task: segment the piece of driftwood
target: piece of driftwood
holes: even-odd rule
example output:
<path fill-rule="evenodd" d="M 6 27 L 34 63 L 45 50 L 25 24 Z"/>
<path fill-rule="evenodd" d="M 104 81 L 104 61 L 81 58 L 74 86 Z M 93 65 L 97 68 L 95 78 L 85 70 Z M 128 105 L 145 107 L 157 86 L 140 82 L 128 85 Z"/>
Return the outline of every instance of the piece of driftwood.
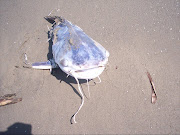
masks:
<path fill-rule="evenodd" d="M 155 90 L 155 88 L 154 84 L 152 80 L 152 78 L 149 72 L 147 70 L 147 75 L 149 79 L 151 86 L 152 90 L 151 103 L 154 104 L 156 103 L 157 97 Z"/>
<path fill-rule="evenodd" d="M 0 97 L 0 106 L 6 106 L 4 105 L 14 104 L 18 102 L 22 101 L 22 98 L 16 98 L 16 94 L 15 93 L 13 94 L 7 94 L 5 95 Z"/>

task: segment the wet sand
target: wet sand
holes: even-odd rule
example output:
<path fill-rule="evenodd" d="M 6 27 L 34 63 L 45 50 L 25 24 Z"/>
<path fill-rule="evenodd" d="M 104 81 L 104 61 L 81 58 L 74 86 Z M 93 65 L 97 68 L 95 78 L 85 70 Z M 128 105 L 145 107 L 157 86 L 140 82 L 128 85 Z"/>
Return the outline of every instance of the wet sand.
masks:
<path fill-rule="evenodd" d="M 8 133 L 37 134 L 180 134 L 180 61 L 180 1 L 176 0 L 153 0 L 149 1 L 137 0 L 133 1 L 129 0 L 123 1 L 119 0 L 107 1 L 73 1 L 65 0 L 59 1 L 37 0 L 14 0 L 10 1 L 0 0 L 0 64 L 0 95 L 16 93 L 18 97 L 23 97 L 22 101 L 16 104 L 0 107 L 0 131 Z M 52 15 L 62 16 L 83 29 L 88 35 L 101 44 L 110 52 L 109 64 L 106 69 L 101 75 L 102 83 L 94 85 L 93 81 L 90 82 L 90 89 L 91 97 L 85 99 L 85 104 L 77 116 L 76 115 L 77 124 L 70 124 L 70 119 L 80 105 L 81 100 L 77 93 L 78 88 L 74 78 L 70 77 L 66 78 L 66 74 L 58 69 L 54 70 L 52 75 L 48 70 L 36 70 L 27 68 L 23 68 L 24 64 L 24 53 L 27 54 L 29 62 L 46 61 L 51 55 L 49 52 L 48 33 L 47 25 L 51 26 L 43 17 L 47 16 L 53 9 Z M 152 77 L 156 88 L 157 98 L 156 104 L 151 104 L 151 86 L 146 74 L 147 69 Z M 82 86 L 85 94 L 88 96 L 87 87 L 84 82 Z"/>

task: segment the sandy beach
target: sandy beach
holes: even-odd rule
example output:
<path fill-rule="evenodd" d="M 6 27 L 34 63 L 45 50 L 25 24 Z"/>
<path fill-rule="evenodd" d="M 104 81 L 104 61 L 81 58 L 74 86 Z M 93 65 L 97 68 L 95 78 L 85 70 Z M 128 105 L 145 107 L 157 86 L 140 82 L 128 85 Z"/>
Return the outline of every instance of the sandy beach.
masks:
<path fill-rule="evenodd" d="M 0 3 L 0 70 L 0 96 L 8 94 L 16 93 L 17 97 L 21 97 L 22 101 L 15 104 L 0 107 L 0 134 L 6 134 L 10 133 L 19 134 L 180 134 L 180 0 L 73 0 L 1 0 Z M 90 81 L 90 92 L 91 96 L 85 99 L 85 103 L 83 107 L 76 117 L 77 124 L 71 124 L 69 120 L 81 104 L 81 99 L 78 94 L 78 87 L 74 78 L 70 77 L 66 78 L 66 74 L 59 69 L 53 70 L 52 74 L 47 70 L 37 70 L 29 68 L 24 68 L 24 53 L 26 53 L 28 58 L 28 63 L 43 61 L 47 61 L 51 54 L 49 52 L 48 30 L 52 26 L 43 18 L 49 14 L 63 17 L 82 28 L 85 33 L 104 46 L 110 53 L 109 62 L 105 70 L 100 76 L 102 82 L 95 85 L 93 81 Z M 151 87 L 146 73 L 148 70 L 151 75 L 156 88 L 157 100 L 155 104 L 151 104 Z M 88 95 L 87 84 L 82 82 L 82 87 L 85 94 Z M 93 80 L 98 82 L 98 79 Z"/>

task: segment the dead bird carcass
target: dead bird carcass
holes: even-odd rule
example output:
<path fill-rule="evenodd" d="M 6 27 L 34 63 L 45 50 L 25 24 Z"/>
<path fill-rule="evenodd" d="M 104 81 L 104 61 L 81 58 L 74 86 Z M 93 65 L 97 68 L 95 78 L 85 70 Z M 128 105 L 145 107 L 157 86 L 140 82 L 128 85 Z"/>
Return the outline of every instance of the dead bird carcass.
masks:
<path fill-rule="evenodd" d="M 77 82 L 79 91 L 81 95 L 82 99 L 82 103 L 77 111 L 72 117 L 72 118 L 76 124 L 75 119 L 76 115 L 82 107 L 84 103 L 84 96 L 80 86 L 78 78 L 79 79 L 86 79 L 88 82 L 88 79 L 93 79 L 97 77 L 99 78 L 99 76 L 103 71 L 108 61 L 109 53 L 104 47 L 84 33 L 82 29 L 61 17 L 55 16 L 48 16 L 44 18 L 46 19 L 46 20 L 53 24 L 52 28 L 50 31 L 50 33 L 53 43 L 52 47 L 53 59 L 50 60 L 46 62 L 40 62 L 34 63 L 32 64 L 32 68 L 41 69 L 50 69 L 60 67 L 62 71 L 63 71 L 68 75 L 74 77 Z"/>

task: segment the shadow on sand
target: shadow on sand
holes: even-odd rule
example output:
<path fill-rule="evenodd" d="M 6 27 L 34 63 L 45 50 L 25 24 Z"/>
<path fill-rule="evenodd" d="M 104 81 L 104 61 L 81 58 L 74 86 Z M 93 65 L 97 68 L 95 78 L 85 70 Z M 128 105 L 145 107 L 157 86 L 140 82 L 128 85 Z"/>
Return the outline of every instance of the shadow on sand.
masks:
<path fill-rule="evenodd" d="M 29 124 L 20 123 L 16 123 L 8 127 L 7 131 L 1 132 L 0 131 L 0 135 L 14 135 L 12 134 L 17 135 L 32 135 L 31 130 L 32 132 L 32 126 Z"/>

